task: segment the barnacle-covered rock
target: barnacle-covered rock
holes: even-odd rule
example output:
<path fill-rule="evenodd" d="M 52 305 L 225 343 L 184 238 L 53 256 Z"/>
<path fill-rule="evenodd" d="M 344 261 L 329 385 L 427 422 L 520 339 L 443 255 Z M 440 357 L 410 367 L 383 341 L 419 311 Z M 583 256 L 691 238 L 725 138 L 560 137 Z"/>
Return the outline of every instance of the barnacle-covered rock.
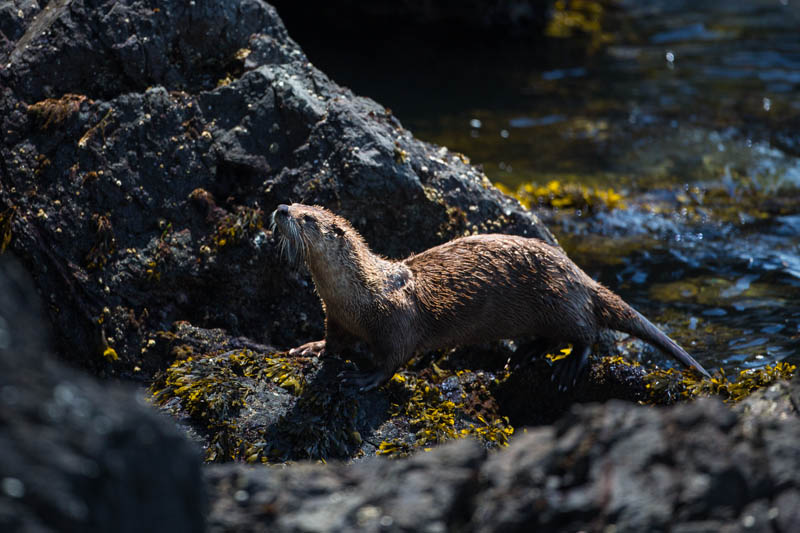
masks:
<path fill-rule="evenodd" d="M 346 366 L 340 360 L 285 356 L 285 352 L 263 351 L 239 348 L 187 357 L 174 363 L 157 377 L 151 387 L 154 402 L 170 412 L 204 445 L 207 462 L 221 462 L 235 460 L 257 463 L 278 463 L 303 459 L 326 460 L 337 458 L 352 459 L 370 455 L 402 455 L 459 438 L 475 436 L 489 448 L 507 446 L 514 429 L 500 412 L 491 391 L 498 377 L 488 372 L 442 370 L 435 365 L 417 374 L 410 371 L 398 373 L 384 389 L 363 393 L 352 387 L 343 386 L 337 374 Z"/>

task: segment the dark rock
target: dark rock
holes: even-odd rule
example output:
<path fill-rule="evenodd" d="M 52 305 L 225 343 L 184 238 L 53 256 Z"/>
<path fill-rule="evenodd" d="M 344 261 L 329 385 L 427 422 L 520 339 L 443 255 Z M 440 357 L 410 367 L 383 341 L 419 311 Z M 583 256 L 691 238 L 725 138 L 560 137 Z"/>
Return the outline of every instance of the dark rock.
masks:
<path fill-rule="evenodd" d="M 49 2 L 28 26 L 9 55 L 15 93 L 25 101 L 31 102 L 72 92 L 108 99 L 126 92 L 141 91 L 152 85 L 164 85 L 171 89 L 213 89 L 218 78 L 214 77 L 255 32 L 267 33 L 286 41 L 288 37 L 273 8 L 256 0 L 245 0 L 238 2 L 197 1 L 193 3 L 125 2 L 88 1 L 84 2 Z"/>
<path fill-rule="evenodd" d="M 296 465 L 290 468 L 258 470 L 237 466 L 209 466 L 206 471 L 215 503 L 209 518 L 212 531 L 345 531 L 366 530 L 409 531 L 602 531 L 611 528 L 616 531 L 792 531 L 797 518 L 800 458 L 795 444 L 800 436 L 799 417 L 740 418 L 720 401 L 708 399 L 667 408 L 644 407 L 616 400 L 603 405 L 579 405 L 554 425 L 535 428 L 517 436 L 509 448 L 486 456 L 474 442 L 456 442 L 406 460 L 387 461 L 377 457 L 354 465 Z"/>
<path fill-rule="evenodd" d="M 547 363 L 542 357 L 527 364 L 522 364 L 511 373 L 509 377 L 494 389 L 494 394 L 504 415 L 509 417 L 515 426 L 526 426 L 552 423 L 561 417 L 574 403 L 603 402 L 612 399 L 621 399 L 635 402 L 662 403 L 663 400 L 654 395 L 647 387 L 646 368 L 612 360 L 593 358 L 585 377 L 581 379 L 569 391 L 559 391 L 552 381 L 553 366 Z"/>
<path fill-rule="evenodd" d="M 765 388 L 755 391 L 736 405 L 735 410 L 740 413 L 743 418 L 760 418 L 771 417 L 784 418 L 797 416 L 800 405 L 795 399 L 800 392 L 800 375 L 796 375 L 792 380 L 796 382 L 792 384 L 786 381 L 779 381 Z"/>
<path fill-rule="evenodd" d="M 206 478 L 213 493 L 213 502 L 209 520 L 209 532 L 232 531 L 402 531 L 443 532 L 467 526 L 472 498 L 478 486 L 478 471 L 486 452 L 474 442 L 465 440 L 443 448 L 402 461 L 371 459 L 351 466 L 340 464 L 323 467 L 306 464 L 284 469 L 256 469 L 235 465 L 210 466 L 206 470 Z"/>
<path fill-rule="evenodd" d="M 9 22 L 7 36 L 18 36 L 10 50 L 2 52 L 0 175 L 0 214 L 11 234 L 10 250 L 24 261 L 48 305 L 60 354 L 93 372 L 148 379 L 171 360 L 149 350 L 153 340 L 181 319 L 204 329 L 221 328 L 234 337 L 245 336 L 258 343 L 288 347 L 322 334 L 322 312 L 307 275 L 294 275 L 280 259 L 264 219 L 277 204 L 295 201 L 324 204 L 350 219 L 379 253 L 399 257 L 468 232 L 502 231 L 554 239 L 537 218 L 500 193 L 464 156 L 415 140 L 386 109 L 337 85 L 313 67 L 289 35 L 272 7 L 259 0 L 175 2 L 51 1 L 40 12 Z"/>
<path fill-rule="evenodd" d="M 769 517 L 773 519 L 777 525 L 777 530 L 789 532 L 793 530 L 800 521 L 800 490 L 793 488 L 784 491 L 775 498 L 775 506 L 770 509 L 769 513 Z"/>
<path fill-rule="evenodd" d="M 642 408 L 618 402 L 610 402 L 604 406 L 577 406 L 571 414 L 556 423 L 554 436 L 526 435 L 515 440 L 509 452 L 494 455 L 484 468 L 491 472 L 515 471 L 508 479 L 496 474 L 476 513 L 476 528 L 511 529 L 527 524 L 537 524 L 546 529 L 599 529 L 614 523 L 617 531 L 658 531 L 677 527 L 705 530 L 710 525 L 696 523 L 711 520 L 735 529 L 739 521 L 758 523 L 769 514 L 759 502 L 772 500 L 788 486 L 772 468 L 796 466 L 799 459 L 791 450 L 773 450 L 747 422 L 738 422 L 733 412 L 716 400 L 703 400 L 669 409 Z M 780 426 L 782 435 L 798 435 L 800 422 L 795 418 L 780 421 L 770 418 L 752 421 L 761 431 Z M 512 454 L 529 454 L 537 447 L 536 475 L 530 481 L 514 470 L 522 461 Z M 542 453 L 543 442 L 554 438 L 549 453 Z M 508 493 L 519 494 L 520 498 L 501 498 Z M 581 502 L 576 508 L 569 505 L 575 501 Z"/>
<path fill-rule="evenodd" d="M 40 320 L 35 294 L 26 275 L 16 262 L 4 258 L 0 262 L 0 432 L 0 530 L 7 532 L 18 531 L 100 532 L 115 531 L 201 531 L 204 522 L 205 496 L 200 474 L 199 454 L 174 427 L 172 422 L 154 413 L 141 394 L 128 387 L 101 386 L 92 379 L 60 364 L 47 351 L 47 329 Z"/>

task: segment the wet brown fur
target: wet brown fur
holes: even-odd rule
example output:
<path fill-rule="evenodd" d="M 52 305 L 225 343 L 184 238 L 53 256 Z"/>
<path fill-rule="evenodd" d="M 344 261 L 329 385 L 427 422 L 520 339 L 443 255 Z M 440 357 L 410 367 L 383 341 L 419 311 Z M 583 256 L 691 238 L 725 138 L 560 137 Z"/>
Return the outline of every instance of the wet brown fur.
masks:
<path fill-rule="evenodd" d="M 371 252 L 365 241 L 348 221 L 321 207 L 296 204 L 281 206 L 272 216 L 292 260 L 307 263 L 326 314 L 326 339 L 292 350 L 307 353 L 336 352 L 357 340 L 366 341 L 372 350 L 376 371 L 350 376 L 350 380 L 368 389 L 385 382 L 417 352 L 500 339 L 530 337 L 573 344 L 573 353 L 561 377 L 562 385 L 576 378 L 601 330 L 614 329 L 633 334 L 705 374 L 705 370 L 680 347 L 611 291 L 590 278 L 559 249 L 533 238 L 494 234 L 459 238 L 399 261 L 390 261 Z"/>

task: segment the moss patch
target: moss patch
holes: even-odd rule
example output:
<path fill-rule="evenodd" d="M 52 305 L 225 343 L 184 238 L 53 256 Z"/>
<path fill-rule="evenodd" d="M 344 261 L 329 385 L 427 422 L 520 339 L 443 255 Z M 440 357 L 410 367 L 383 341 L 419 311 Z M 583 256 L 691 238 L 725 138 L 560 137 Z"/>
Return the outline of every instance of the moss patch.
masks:
<path fill-rule="evenodd" d="M 243 371 L 243 367 L 236 364 L 236 358 L 230 358 L 209 356 L 197 359 L 191 357 L 175 363 L 159 376 L 150 389 L 157 404 L 163 406 L 173 399 L 179 399 L 181 408 L 209 437 L 209 445 L 206 451 L 206 461 L 238 459 L 242 441 L 237 434 L 237 427 L 233 421 L 245 403 L 248 390 L 237 381 L 236 370 Z"/>
<path fill-rule="evenodd" d="M 663 370 L 658 370 L 648 373 L 646 377 L 647 385 L 654 403 L 672 403 L 679 399 L 691 399 L 699 397 L 717 396 L 729 403 L 739 402 L 756 390 L 766 387 L 778 381 L 791 379 L 796 369 L 796 365 L 783 362 L 779 362 L 774 365 L 769 365 L 756 369 L 741 370 L 734 380 L 730 379 L 722 368 L 709 380 L 692 371 L 679 372 L 673 369 Z"/>
<path fill-rule="evenodd" d="M 389 392 L 392 399 L 391 416 L 402 419 L 407 425 L 408 432 L 404 436 L 381 442 L 377 453 L 381 455 L 403 456 L 417 449 L 428 450 L 433 445 L 456 439 L 470 436 L 479 438 L 488 448 L 507 446 L 514 431 L 507 418 L 501 415 L 489 389 L 497 379 L 491 374 L 480 372 L 443 370 L 435 365 L 417 375 L 408 373 L 395 374 L 389 385 Z"/>
<path fill-rule="evenodd" d="M 404 456 L 457 438 L 474 437 L 490 448 L 507 446 L 515 430 L 495 397 L 514 375 L 508 370 L 493 372 L 443 368 L 447 355 L 434 362 L 414 361 L 379 390 L 363 393 L 352 387 L 342 386 L 337 375 L 342 367 L 340 361 L 311 358 L 287 358 L 282 352 L 260 353 L 249 350 L 233 350 L 192 357 L 176 362 L 158 376 L 151 388 L 155 403 L 188 420 L 206 442 L 206 461 L 241 461 L 253 463 L 281 463 L 302 459 L 354 458 L 363 455 Z M 613 397 L 661 405 L 703 396 L 717 395 L 729 402 L 737 402 L 753 391 L 792 376 L 795 366 L 783 363 L 757 370 L 742 371 L 733 381 L 720 372 L 711 380 L 704 380 L 693 371 L 659 370 L 647 373 L 638 364 L 619 357 L 605 357 L 592 365 L 592 387 L 577 388 L 581 401 L 589 401 L 598 389 L 601 397 Z M 549 405 L 541 380 L 549 380 L 549 367 L 542 375 L 537 374 L 533 383 L 518 382 L 515 405 L 523 398 L 536 398 L 536 409 Z M 551 389 L 553 406 L 546 407 L 555 417 L 578 398 Z M 552 359 L 566 354 L 567 349 L 548 358 Z"/>
<path fill-rule="evenodd" d="M 506 446 L 513 431 L 506 417 L 501 416 L 489 389 L 497 378 L 491 373 L 442 370 L 435 366 L 417 374 L 408 373 L 396 374 L 384 390 L 362 393 L 351 387 L 341 387 L 334 368 L 328 369 L 316 358 L 284 358 L 281 353 L 260 354 L 247 349 L 187 358 L 172 365 L 157 377 L 151 388 L 154 402 L 170 410 L 177 416 L 185 416 L 207 441 L 206 460 L 212 462 L 239 460 L 254 463 L 279 463 L 302 459 L 352 458 L 365 453 L 400 455 L 458 438 L 475 436 L 489 447 Z M 379 426 L 397 437 L 372 444 L 365 441 L 362 434 Z M 285 400 L 277 400 L 264 383 L 283 388 Z M 377 417 L 368 412 L 381 402 L 374 399 L 387 397 L 388 401 Z"/>
<path fill-rule="evenodd" d="M 317 375 L 312 381 L 310 377 L 320 366 L 319 360 L 308 358 L 288 358 L 279 353 L 260 354 L 249 350 L 235 350 L 222 353 L 213 353 L 176 362 L 160 375 L 150 388 L 155 404 L 169 408 L 176 415 L 186 415 L 207 440 L 206 461 L 219 462 L 238 460 L 253 463 L 277 463 L 293 460 L 352 456 L 363 442 L 357 427 L 363 416 L 359 403 L 363 395 L 348 389 L 341 389 L 334 383 Z M 265 387 L 265 383 L 276 385 L 288 393 L 282 396 L 288 401 L 282 401 L 273 388 Z"/>
<path fill-rule="evenodd" d="M 709 218 L 716 220 L 738 224 L 745 222 L 756 222 L 778 216 L 796 213 L 800 207 L 800 189 L 793 187 L 783 187 L 779 192 L 760 187 L 748 177 L 744 182 L 731 186 L 713 184 L 709 185 L 696 185 L 676 193 L 675 198 L 681 210 L 691 221 L 702 222 Z M 655 211 L 664 210 L 668 212 L 675 210 L 674 205 L 654 206 Z"/>
<path fill-rule="evenodd" d="M 263 221 L 262 212 L 258 209 L 239 206 L 235 213 L 225 215 L 216 226 L 215 231 L 212 237 L 212 241 L 217 248 L 233 245 L 241 241 L 245 237 L 254 235 L 256 231 L 263 229 Z"/>
<path fill-rule="evenodd" d="M 587 212 L 592 212 L 600 210 L 621 209 L 625 207 L 623 197 L 611 188 L 603 189 L 576 184 L 566 184 L 556 180 L 552 180 L 543 186 L 532 183 L 527 183 L 520 186 L 515 190 L 510 189 L 501 183 L 495 183 L 502 192 L 518 199 L 522 205 L 529 209 L 533 207 L 542 207 L 566 210 L 579 210 Z"/>
<path fill-rule="evenodd" d="M 73 94 L 68 93 L 58 99 L 50 98 L 40 101 L 28 106 L 27 111 L 36 121 L 38 126 L 43 130 L 47 130 L 52 127 L 57 127 L 64 123 L 71 116 L 79 111 L 82 103 L 87 101 L 91 102 L 85 95 Z"/>

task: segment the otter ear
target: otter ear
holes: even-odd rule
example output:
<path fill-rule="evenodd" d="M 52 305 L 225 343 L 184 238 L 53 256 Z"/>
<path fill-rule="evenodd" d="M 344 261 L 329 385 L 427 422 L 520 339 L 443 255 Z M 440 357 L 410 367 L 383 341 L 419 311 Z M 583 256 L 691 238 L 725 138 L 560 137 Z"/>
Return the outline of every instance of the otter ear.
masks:
<path fill-rule="evenodd" d="M 346 233 L 345 232 L 342 228 L 337 225 L 334 225 L 333 227 L 333 231 L 336 235 L 341 237 L 342 236 Z"/>

